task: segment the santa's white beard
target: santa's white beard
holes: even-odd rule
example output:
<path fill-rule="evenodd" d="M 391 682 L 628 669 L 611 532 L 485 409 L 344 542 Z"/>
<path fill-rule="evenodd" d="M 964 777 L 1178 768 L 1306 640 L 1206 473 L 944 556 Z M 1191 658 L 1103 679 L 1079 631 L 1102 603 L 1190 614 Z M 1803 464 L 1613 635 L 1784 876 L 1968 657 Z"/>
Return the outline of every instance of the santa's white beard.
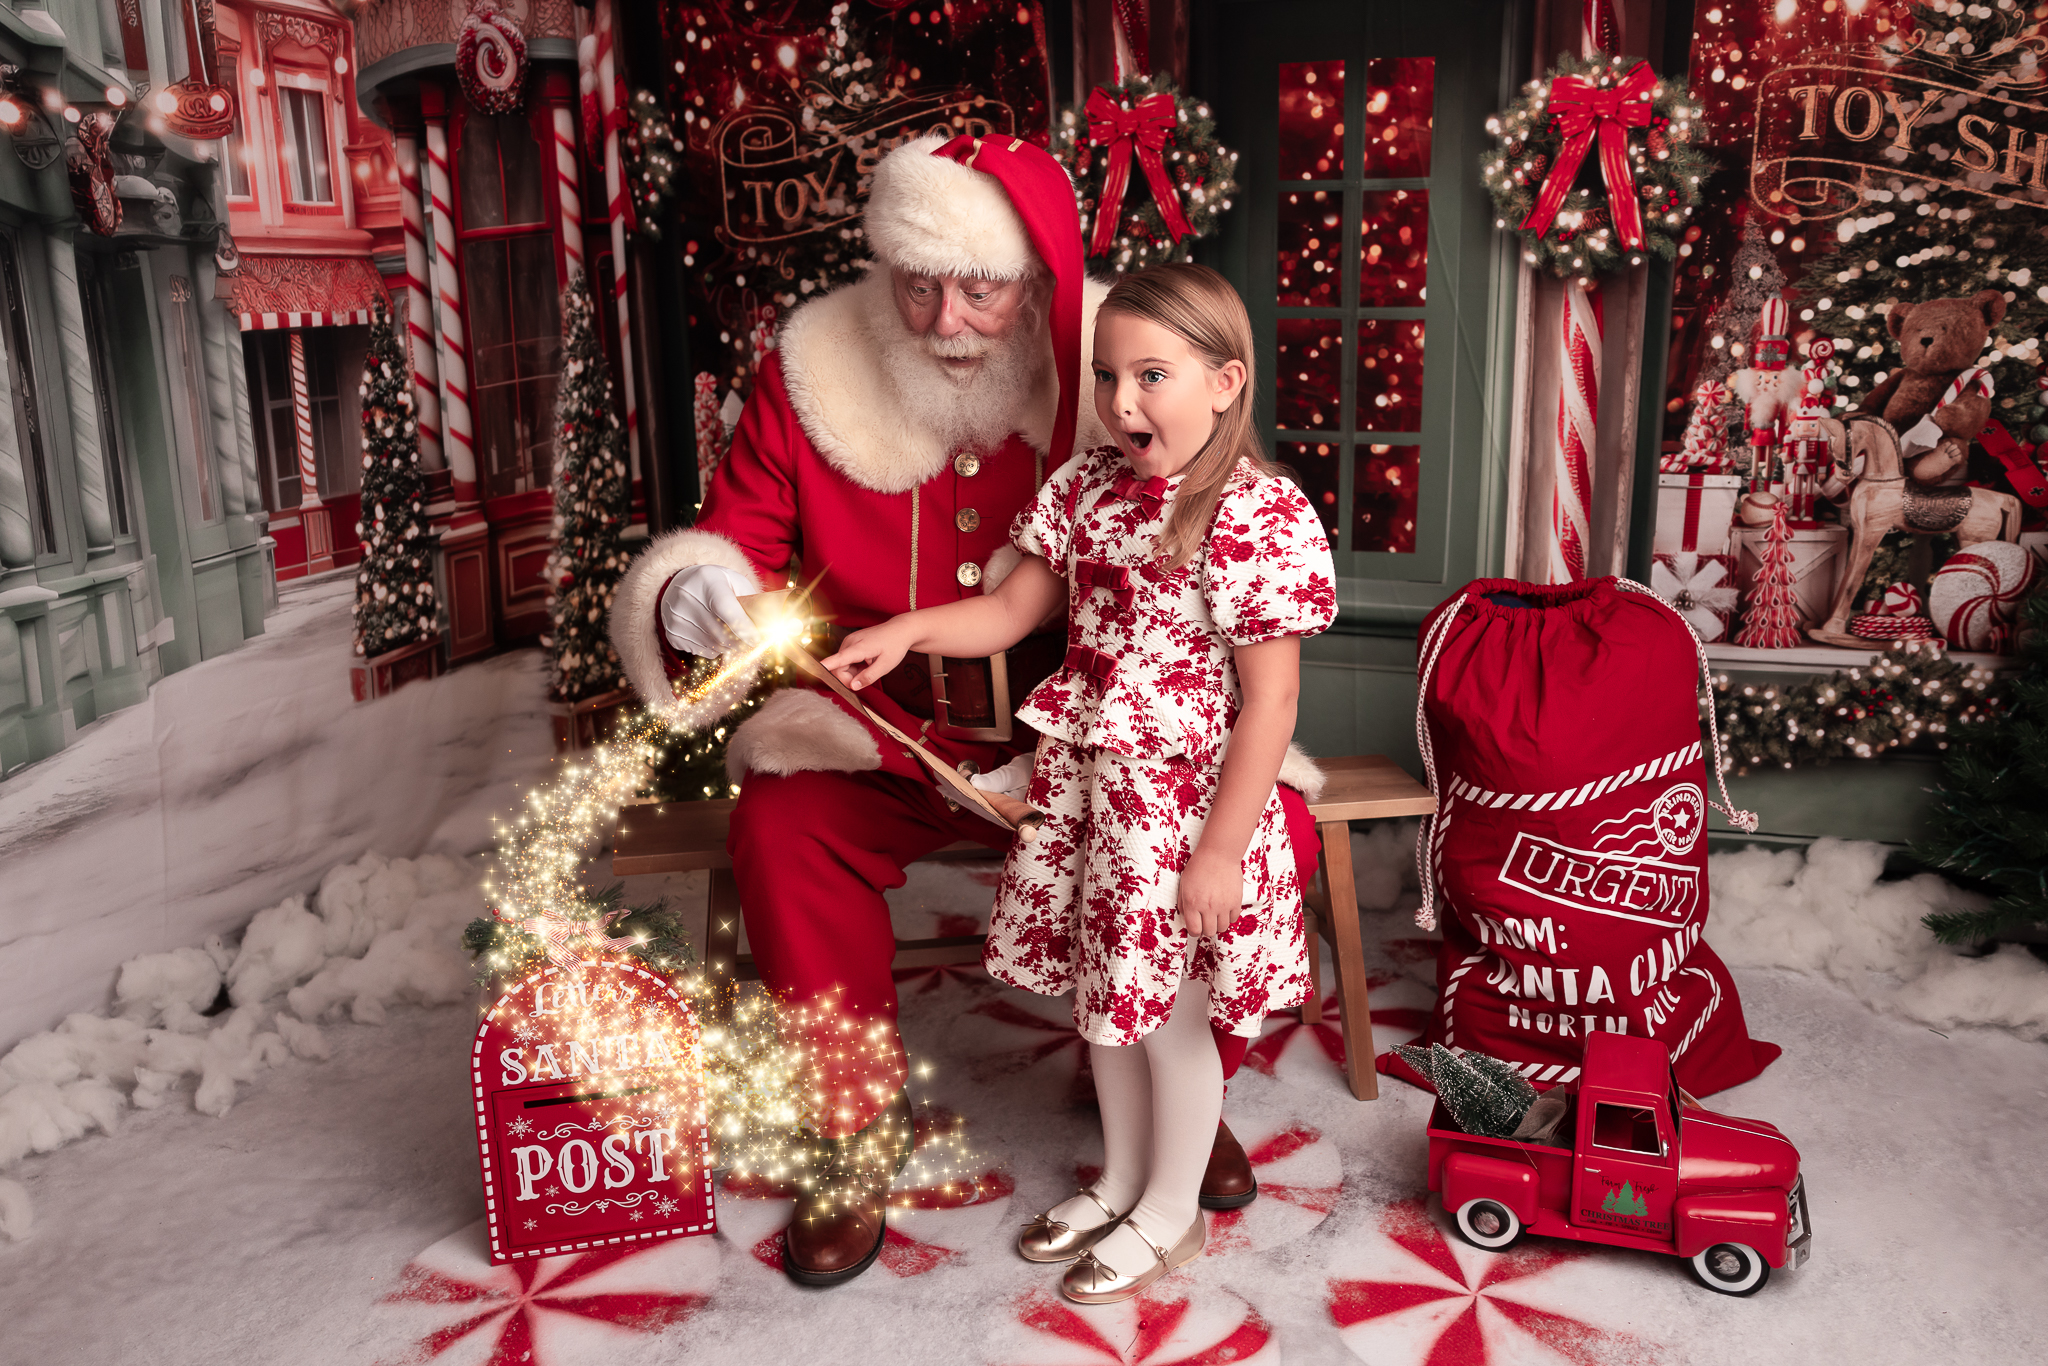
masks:
<path fill-rule="evenodd" d="M 971 332 L 948 338 L 912 333 L 892 311 L 874 322 L 875 340 L 885 354 L 885 372 L 911 422 L 950 449 L 969 447 L 986 450 L 997 446 L 1012 433 L 1029 428 L 1029 408 L 1048 354 L 1043 343 L 1043 323 L 1027 313 L 999 340 Z M 979 356 L 981 363 L 966 372 L 949 367 L 941 357 Z"/>

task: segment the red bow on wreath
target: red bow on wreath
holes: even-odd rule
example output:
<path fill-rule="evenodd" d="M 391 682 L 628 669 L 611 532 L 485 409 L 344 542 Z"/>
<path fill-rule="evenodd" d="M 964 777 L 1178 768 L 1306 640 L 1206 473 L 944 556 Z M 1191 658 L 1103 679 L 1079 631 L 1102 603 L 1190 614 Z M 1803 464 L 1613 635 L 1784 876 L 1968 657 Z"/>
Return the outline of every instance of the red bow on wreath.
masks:
<path fill-rule="evenodd" d="M 1559 76 L 1553 81 L 1547 106 L 1554 124 L 1565 141 L 1530 213 L 1521 224 L 1521 230 L 1547 233 L 1572 186 L 1597 131 L 1599 139 L 1600 160 L 1614 226 L 1623 246 L 1639 251 L 1645 243 L 1642 215 L 1629 167 L 1627 127 L 1650 125 L 1652 113 L 1651 93 L 1657 80 L 1646 62 L 1639 62 L 1614 86 L 1601 87 L 1593 77 Z"/>
<path fill-rule="evenodd" d="M 1132 108 L 1122 108 L 1100 87 L 1090 93 L 1086 106 L 1090 143 L 1107 148 L 1104 181 L 1088 254 L 1105 256 L 1113 244 L 1129 175 L 1131 155 L 1134 149 L 1174 242 L 1192 232 L 1161 156 L 1178 121 L 1175 98 L 1164 91 L 1140 101 Z"/>

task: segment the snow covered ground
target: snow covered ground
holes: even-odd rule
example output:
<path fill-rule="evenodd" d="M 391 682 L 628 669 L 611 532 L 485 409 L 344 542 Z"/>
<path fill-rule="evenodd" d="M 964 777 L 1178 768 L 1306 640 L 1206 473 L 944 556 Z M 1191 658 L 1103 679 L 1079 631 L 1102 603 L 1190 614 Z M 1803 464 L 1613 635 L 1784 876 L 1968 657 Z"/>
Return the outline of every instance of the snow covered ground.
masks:
<path fill-rule="evenodd" d="M 474 997 L 454 934 L 480 906 L 466 854 L 548 761 L 536 657 L 509 656 L 361 708 L 345 701 L 346 590 L 328 583 L 293 593 L 263 641 L 186 675 L 192 688 L 112 718 L 72 750 L 0 788 L 8 906 L 0 931 L 0 1361 L 53 1366 L 150 1363 L 802 1362 L 1743 1362 L 2033 1360 L 2048 1331 L 2038 1272 L 2048 1259 L 2048 1193 L 2037 1159 L 2048 1118 L 2048 968 L 2019 950 L 1968 960 L 1928 943 L 1917 917 L 1956 895 L 1936 878 L 1883 884 L 1873 846 L 1716 856 L 1711 940 L 1733 967 L 1753 1033 L 1787 1048 L 1765 1075 L 1711 1103 L 1778 1124 L 1802 1149 L 1816 1234 L 1813 1261 L 1743 1301 L 1705 1292 L 1671 1259 L 1534 1239 L 1499 1257 L 1462 1244 L 1424 1192 L 1425 1095 L 1394 1082 L 1364 1104 L 1343 1087 L 1336 1030 L 1277 1015 L 1233 1086 L 1225 1113 L 1253 1156 L 1264 1193 L 1249 1209 L 1212 1217 L 1209 1255 L 1133 1305 L 1082 1311 L 1056 1299 L 1053 1276 L 1010 1251 L 1016 1225 L 1065 1194 L 1099 1151 L 1091 1112 L 1075 1103 L 1079 1049 L 1059 1006 L 951 968 L 904 975 L 905 1037 L 933 1071 L 924 1102 L 965 1117 L 986 1174 L 972 1203 L 913 1187 L 878 1266 L 854 1284 L 822 1292 L 793 1287 L 774 1265 L 785 1201 L 720 1192 L 717 1237 L 509 1269 L 487 1265 L 467 1080 Z M 1410 1036 L 1431 1001 L 1429 954 L 1401 909 L 1405 832 L 1383 826 L 1354 836 L 1379 1048 Z M 893 900 L 904 933 L 956 932 L 987 913 L 991 865 L 922 865 Z M 700 905 L 703 875 L 631 880 L 634 898 L 662 889 Z M 198 1016 L 225 981 L 236 1009 Z"/>

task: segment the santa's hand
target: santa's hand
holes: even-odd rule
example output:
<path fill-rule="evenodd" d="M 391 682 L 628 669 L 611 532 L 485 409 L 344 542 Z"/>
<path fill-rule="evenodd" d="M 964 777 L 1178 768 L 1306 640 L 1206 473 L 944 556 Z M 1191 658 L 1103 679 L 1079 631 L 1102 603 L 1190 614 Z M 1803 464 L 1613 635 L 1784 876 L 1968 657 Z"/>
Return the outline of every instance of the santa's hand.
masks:
<path fill-rule="evenodd" d="M 1025 801 L 1033 770 L 1033 755 L 1027 752 L 1019 755 L 1003 766 L 985 773 L 976 773 L 969 776 L 970 783 L 980 790 L 1005 796 L 1021 801 Z"/>
<path fill-rule="evenodd" d="M 756 593 L 756 585 L 741 573 L 716 563 L 701 563 L 684 568 L 672 578 L 661 599 L 659 613 L 664 634 L 672 647 L 703 659 L 721 657 L 737 645 L 749 645 L 758 634 L 738 600 L 739 595 Z"/>

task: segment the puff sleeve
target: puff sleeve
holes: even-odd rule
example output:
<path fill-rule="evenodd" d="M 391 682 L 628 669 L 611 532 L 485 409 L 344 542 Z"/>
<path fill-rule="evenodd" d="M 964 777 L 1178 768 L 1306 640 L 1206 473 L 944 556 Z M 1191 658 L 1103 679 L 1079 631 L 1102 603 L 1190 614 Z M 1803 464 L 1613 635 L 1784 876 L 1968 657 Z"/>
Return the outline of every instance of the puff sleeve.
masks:
<path fill-rule="evenodd" d="M 1288 635 L 1314 635 L 1328 628 L 1336 614 L 1333 562 L 1327 539 L 1309 501 L 1292 481 L 1280 476 L 1236 480 L 1220 498 L 1203 557 L 1204 596 L 1219 633 L 1233 646 L 1254 644 Z"/>

